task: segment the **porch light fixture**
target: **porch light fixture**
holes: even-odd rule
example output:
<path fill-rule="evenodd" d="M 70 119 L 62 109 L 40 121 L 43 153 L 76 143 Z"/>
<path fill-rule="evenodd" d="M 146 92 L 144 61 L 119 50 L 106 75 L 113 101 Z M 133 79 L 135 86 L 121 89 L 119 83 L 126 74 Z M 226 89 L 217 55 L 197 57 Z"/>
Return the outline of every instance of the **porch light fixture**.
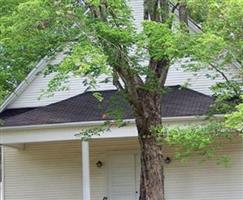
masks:
<path fill-rule="evenodd" d="M 171 163 L 171 158 L 170 157 L 166 157 L 164 160 L 165 163 L 167 164 Z"/>
<path fill-rule="evenodd" d="M 103 164 L 101 161 L 98 161 L 96 164 L 97 167 L 100 168 L 104 165 Z"/>

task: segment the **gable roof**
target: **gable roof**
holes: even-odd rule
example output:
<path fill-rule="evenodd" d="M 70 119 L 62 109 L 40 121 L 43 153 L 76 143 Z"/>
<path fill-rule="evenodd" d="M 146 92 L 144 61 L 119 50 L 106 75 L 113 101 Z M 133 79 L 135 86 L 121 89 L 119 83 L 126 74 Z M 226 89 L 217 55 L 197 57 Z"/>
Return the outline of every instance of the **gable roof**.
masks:
<path fill-rule="evenodd" d="M 4 121 L 3 126 L 26 126 L 31 125 L 54 124 L 76 122 L 83 122 L 94 121 L 113 120 L 116 113 L 109 113 L 111 111 L 121 110 L 121 117 L 124 119 L 133 119 L 132 109 L 120 93 L 115 90 L 100 91 L 104 99 L 100 102 L 94 97 L 93 92 L 87 92 L 65 100 L 46 106 L 33 109 L 27 109 L 21 112 L 20 109 L 13 109 L 7 110 L 0 115 L 0 116 Z M 191 116 L 204 115 L 208 112 L 213 101 L 212 97 L 199 93 L 195 91 L 177 86 L 168 87 L 168 90 L 163 97 L 161 102 L 163 106 L 162 112 L 162 116 L 166 117 Z"/>
<path fill-rule="evenodd" d="M 66 52 L 69 50 L 70 46 L 70 44 L 67 44 L 66 48 L 62 49 L 64 50 L 60 52 L 58 52 L 54 55 L 50 56 L 46 56 L 39 61 L 36 65 L 30 72 L 26 77 L 16 88 L 10 95 L 6 97 L 4 101 L 0 106 L 0 113 L 4 111 L 7 107 L 19 97 L 26 89 L 38 75 L 40 73 L 50 64 L 57 64 L 61 62 L 65 57 Z"/>
<path fill-rule="evenodd" d="M 39 62 L 36 66 L 29 74 L 19 85 L 4 101 L 0 106 L 0 113 L 2 112 L 12 103 L 21 95 L 23 91 L 25 91 L 28 86 L 43 69 L 54 60 L 61 55 L 62 56 L 68 48 L 62 52 L 57 53 L 57 55 L 50 57 L 46 56 L 41 60 Z M 194 22 L 190 19 L 189 22 L 189 26 L 193 31 L 198 32 L 200 31 L 200 27 Z M 176 9 L 175 12 L 178 17 L 178 9 Z M 173 7 L 173 4 L 170 5 Z M 68 47 L 70 44 L 67 45 L 67 46 Z"/>
<path fill-rule="evenodd" d="M 0 106 L 0 113 L 6 109 L 8 105 L 14 101 L 27 87 L 33 80 L 37 75 L 39 73 L 48 65 L 49 61 L 48 57 L 46 56 L 38 62 L 38 63 L 35 67 L 28 75 L 17 87 L 9 96 L 7 96 L 3 103 Z"/>

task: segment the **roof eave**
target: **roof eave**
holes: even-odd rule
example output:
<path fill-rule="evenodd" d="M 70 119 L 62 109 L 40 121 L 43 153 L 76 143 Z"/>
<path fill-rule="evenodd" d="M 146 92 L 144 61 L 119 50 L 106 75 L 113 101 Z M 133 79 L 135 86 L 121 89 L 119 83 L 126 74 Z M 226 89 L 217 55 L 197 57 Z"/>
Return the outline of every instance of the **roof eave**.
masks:
<path fill-rule="evenodd" d="M 101 120 L 100 121 L 96 121 L 78 122 L 64 123 L 46 124 L 30 125 L 16 126 L 12 126 L 0 127 L 0 131 L 4 131 L 21 130 L 42 129 L 51 128 L 60 128 L 79 127 L 87 127 L 98 126 L 103 124 L 107 121 Z M 201 116 L 186 116 L 170 117 L 166 117 L 162 118 L 162 121 L 166 123 L 177 122 L 189 121 L 190 122 L 202 121 L 206 119 L 208 117 L 205 115 Z M 135 124 L 135 119 L 125 119 L 124 122 L 126 122 L 130 124 Z M 218 114 L 213 116 L 216 117 L 214 118 L 220 119 L 224 118 L 224 114 Z M 113 122 L 114 122 L 114 120 L 110 121 Z"/>

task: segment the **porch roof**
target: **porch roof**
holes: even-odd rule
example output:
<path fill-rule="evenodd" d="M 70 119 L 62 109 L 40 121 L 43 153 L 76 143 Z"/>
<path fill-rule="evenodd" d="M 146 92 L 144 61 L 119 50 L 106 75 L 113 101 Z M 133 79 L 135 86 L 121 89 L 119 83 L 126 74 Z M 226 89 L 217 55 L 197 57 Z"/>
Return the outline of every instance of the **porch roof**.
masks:
<path fill-rule="evenodd" d="M 3 121 L 3 126 L 19 126 L 49 124 L 67 123 L 74 122 L 82 122 L 97 121 L 110 120 L 114 119 L 116 115 L 120 113 L 123 119 L 133 119 L 132 109 L 125 100 L 125 98 L 115 90 L 109 90 L 105 91 L 100 91 L 104 100 L 99 102 L 95 96 L 94 98 L 93 92 L 87 92 L 65 100 L 47 106 L 34 108 L 12 109 L 7 110 L 1 113 L 0 117 Z M 213 102 L 213 98 L 198 92 L 178 86 L 172 86 L 167 88 L 167 92 L 163 95 L 162 104 L 162 117 L 196 116 L 205 115 L 209 110 L 210 106 Z"/>

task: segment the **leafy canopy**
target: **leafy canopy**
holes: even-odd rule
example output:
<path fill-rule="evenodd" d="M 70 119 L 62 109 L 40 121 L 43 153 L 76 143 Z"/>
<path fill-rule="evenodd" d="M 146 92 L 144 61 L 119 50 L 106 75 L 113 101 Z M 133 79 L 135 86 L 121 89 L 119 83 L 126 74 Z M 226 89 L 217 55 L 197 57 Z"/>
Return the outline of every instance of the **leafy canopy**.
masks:
<path fill-rule="evenodd" d="M 113 76 L 113 82 L 118 89 L 126 91 L 129 102 L 133 103 L 137 96 L 137 88 L 141 88 L 146 91 L 159 92 L 165 81 L 163 77 L 156 77 L 156 71 L 147 66 L 153 66 L 153 61 L 166 61 L 166 67 L 183 58 L 190 61 L 184 65 L 185 70 L 197 71 L 201 69 L 207 69 L 212 71 L 208 76 L 215 79 L 215 71 L 227 81 L 223 84 L 215 86 L 215 93 L 221 103 L 234 99 L 239 99 L 241 92 L 243 43 L 242 36 L 243 0 L 207 0 L 190 0 L 186 1 L 190 17 L 200 25 L 202 32 L 194 33 L 175 21 L 175 13 L 164 11 L 161 16 L 168 19 L 162 23 L 155 21 L 144 21 L 139 32 L 135 27 L 131 11 L 124 0 L 89 0 L 85 1 L 69 0 L 12 0 L 6 1 L 0 0 L 0 99 L 2 99 L 12 91 L 41 58 L 47 55 L 51 57 L 56 53 L 65 50 L 66 56 L 62 63 L 49 68 L 45 73 L 58 72 L 49 85 L 49 93 L 61 87 L 71 73 L 77 75 L 83 75 L 88 78 L 85 83 L 94 87 L 98 77 L 102 74 L 108 74 Z M 191 128 L 184 136 L 177 133 L 185 130 L 173 130 L 174 135 L 167 138 L 171 142 L 184 140 L 188 138 L 193 139 L 187 142 L 200 147 L 211 143 L 212 135 L 207 137 L 203 135 L 204 129 Z M 237 61 L 240 66 L 238 77 L 239 82 L 233 81 L 227 77 L 225 73 L 232 63 Z M 242 111 L 242 105 L 240 105 L 237 112 L 228 118 L 227 125 L 239 128 L 235 121 L 241 121 Z M 216 112 L 222 112 L 222 107 L 220 103 L 220 108 L 216 108 Z M 200 142 L 194 142 L 202 135 Z M 225 106 L 223 110 L 228 111 L 229 107 Z M 143 62 L 150 59 L 150 63 Z"/>
<path fill-rule="evenodd" d="M 150 72 L 139 62 L 145 57 L 149 56 L 159 59 L 163 57 L 168 57 L 171 62 L 185 56 L 189 56 L 193 59 L 202 63 L 192 66 L 193 70 L 197 70 L 200 68 L 205 68 L 205 64 L 213 63 L 221 70 L 227 68 L 229 63 L 235 60 L 242 64 L 242 21 L 243 13 L 241 0 L 208 0 L 207 2 L 200 0 L 188 0 L 187 2 L 190 16 L 201 25 L 203 32 L 199 34 L 187 34 L 181 31 L 175 24 L 171 27 L 171 20 L 164 24 L 148 21 L 143 24 L 144 30 L 139 33 L 134 28 L 131 13 L 125 2 L 121 0 L 108 1 L 91 0 L 85 1 L 86 7 L 80 1 L 70 0 L 61 1 L 33 0 L 11 0 L 7 1 L 0 1 L 0 65 L 1 69 L 0 78 L 1 96 L 2 98 L 11 92 L 17 85 L 35 65 L 44 56 L 52 54 L 66 46 L 68 42 L 75 42 L 75 45 L 70 53 L 70 55 L 62 65 L 61 69 L 62 73 L 72 71 L 86 74 L 95 71 L 96 75 L 104 71 L 98 69 L 99 62 L 103 70 L 105 61 L 108 66 L 117 64 L 118 57 L 122 56 L 126 62 L 121 65 L 129 65 L 136 73 L 147 74 Z M 102 15 L 109 21 L 103 21 L 94 17 L 92 10 L 96 10 L 97 14 Z M 93 54 L 88 58 L 82 59 L 87 52 L 91 47 Z M 91 10 L 86 14 L 87 6 Z M 170 18 L 175 18 L 172 13 Z M 222 62 L 218 63 L 219 57 Z M 207 68 L 213 68 L 208 65 Z M 144 49 L 148 49 L 145 53 Z"/>

